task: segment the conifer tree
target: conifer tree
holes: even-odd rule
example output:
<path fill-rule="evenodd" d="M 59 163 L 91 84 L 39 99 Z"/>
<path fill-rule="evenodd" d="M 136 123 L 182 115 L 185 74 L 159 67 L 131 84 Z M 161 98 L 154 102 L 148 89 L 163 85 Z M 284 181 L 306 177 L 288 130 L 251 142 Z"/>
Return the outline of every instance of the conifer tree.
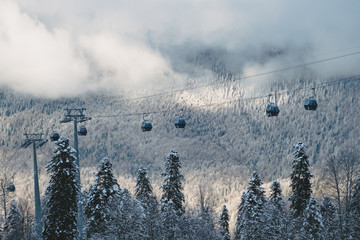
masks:
<path fill-rule="evenodd" d="M 230 217 L 228 213 L 228 208 L 227 210 L 226 205 L 224 205 L 221 211 L 221 213 L 220 218 L 218 223 L 220 227 L 220 231 L 221 239 L 224 240 L 230 240 L 229 225 L 229 221 Z"/>
<path fill-rule="evenodd" d="M 197 239 L 201 240 L 214 239 L 218 239 L 219 237 L 219 233 L 215 230 L 214 217 L 213 209 L 209 206 L 202 206 L 200 210 L 200 214 L 198 220 L 198 227 L 196 233 L 196 235 Z"/>
<path fill-rule="evenodd" d="M 33 214 L 32 213 L 33 208 L 29 200 L 24 198 L 19 198 L 17 204 L 18 208 L 21 218 L 22 230 L 24 238 L 24 240 L 35 239 L 37 239 L 33 237 L 34 230 L 37 225 L 33 223 L 35 219 Z M 39 232 L 41 233 L 41 228 L 40 231 L 37 231 L 36 230 L 36 237 Z"/>
<path fill-rule="evenodd" d="M 270 189 L 271 189 L 271 193 L 268 199 L 266 211 L 267 213 L 267 236 L 271 239 L 276 240 L 287 239 L 287 215 L 285 209 L 285 202 L 283 198 L 281 186 L 279 181 L 276 180 L 272 182 Z"/>
<path fill-rule="evenodd" d="M 322 216 L 320 210 L 320 209 L 315 198 L 314 197 L 310 197 L 308 204 L 306 208 L 303 212 L 303 228 L 304 238 L 307 239 L 320 240 L 325 239 L 323 222 L 322 221 Z"/>
<path fill-rule="evenodd" d="M 2 216 L 0 214 L 0 240 L 4 239 L 3 238 L 3 227 L 2 229 L 3 224 L 2 220 Z"/>
<path fill-rule="evenodd" d="M 145 215 L 144 222 L 144 230 L 147 234 L 149 240 L 161 239 L 161 219 L 160 206 L 157 200 L 155 195 L 152 195 L 147 203 L 144 208 Z"/>
<path fill-rule="evenodd" d="M 46 240 L 61 239 L 75 239 L 78 235 L 77 225 L 78 207 L 79 185 L 76 177 L 78 170 L 75 161 L 75 149 L 69 145 L 69 138 L 62 136 L 55 144 L 57 145 L 54 152 L 55 156 L 52 158 L 47 166 L 47 172 L 51 175 L 47 189 L 48 197 L 46 209 L 47 207 L 43 232 L 43 238 Z"/>
<path fill-rule="evenodd" d="M 148 235 L 144 229 L 144 222 L 145 218 L 144 209 L 139 201 L 135 199 L 133 199 L 130 193 L 127 189 L 123 189 L 120 193 L 120 199 L 113 199 L 110 208 L 106 211 L 111 214 L 112 214 L 111 218 L 112 220 L 108 228 L 109 233 L 111 233 L 112 238 L 108 239 L 123 239 L 129 240 L 148 239 Z"/>
<path fill-rule="evenodd" d="M 101 162 L 99 170 L 96 175 L 95 182 L 90 188 L 87 201 L 84 208 L 86 220 L 86 225 L 85 229 L 87 237 L 90 238 L 93 234 L 97 233 L 102 236 L 106 233 L 108 224 L 111 219 L 110 215 L 106 213 L 108 213 L 107 209 L 110 208 L 110 203 L 112 200 L 112 198 L 119 198 L 119 193 L 120 187 L 116 179 L 113 175 L 113 170 L 112 165 L 108 157 L 104 157 Z"/>
<path fill-rule="evenodd" d="M 355 183 L 351 199 L 351 212 L 350 216 L 351 222 L 350 220 L 351 230 L 351 235 L 353 238 L 358 237 L 360 236 L 360 179 L 357 179 L 357 180 Z"/>
<path fill-rule="evenodd" d="M 322 201 L 320 207 L 320 211 L 322 216 L 323 226 L 324 224 L 325 239 L 329 239 L 336 240 L 341 239 L 340 223 L 337 209 L 335 205 L 331 200 L 329 196 L 325 195 Z"/>
<path fill-rule="evenodd" d="M 141 166 L 138 170 L 137 182 L 135 188 L 135 198 L 142 202 L 148 202 L 152 196 L 153 195 L 152 191 L 152 187 L 150 183 L 149 179 L 147 175 L 147 170 Z"/>
<path fill-rule="evenodd" d="M 152 191 L 152 187 L 148 177 L 146 169 L 141 166 L 138 170 L 137 182 L 135 188 L 135 195 L 136 199 L 140 201 L 144 209 L 145 217 L 143 226 L 146 233 L 147 231 L 147 239 L 160 239 L 160 228 L 161 216 L 159 210 L 159 205 L 155 196 Z"/>
<path fill-rule="evenodd" d="M 289 199 L 291 202 L 290 208 L 292 212 L 294 218 L 301 216 L 307 205 L 312 193 L 311 185 L 310 181 L 312 177 L 309 167 L 309 161 L 308 156 L 306 152 L 306 147 L 304 143 L 299 143 L 294 145 L 295 151 L 295 158 L 292 164 L 291 181 L 291 185 L 292 193 Z"/>
<path fill-rule="evenodd" d="M 23 220 L 19 210 L 17 206 L 16 200 L 12 200 L 11 203 L 9 213 L 6 219 L 5 220 L 3 232 L 4 236 L 4 240 L 17 240 L 24 239 L 24 233 L 22 228 L 23 224 Z"/>
<path fill-rule="evenodd" d="M 183 188 L 182 186 L 182 182 L 184 178 L 180 171 L 181 166 L 181 162 L 180 162 L 178 153 L 172 149 L 166 158 L 165 165 L 165 171 L 161 174 L 164 178 L 161 188 L 163 192 L 161 199 L 162 209 L 163 212 L 166 204 L 170 201 L 172 202 L 174 209 L 178 215 L 182 215 L 185 211 L 183 204 L 184 204 L 185 200 L 184 195 L 182 192 Z"/>
<path fill-rule="evenodd" d="M 247 192 L 243 194 L 239 207 L 236 222 L 236 226 L 234 240 L 255 240 L 267 239 L 265 232 L 265 222 L 264 209 L 266 201 L 263 188 L 261 187 L 262 183 L 259 174 L 255 171 L 250 181 L 250 185 L 248 187 Z"/>
<path fill-rule="evenodd" d="M 162 214 L 163 218 L 162 221 L 162 225 L 163 239 L 168 240 L 177 239 L 181 239 L 182 233 L 179 222 L 180 218 L 177 212 L 178 212 L 175 208 L 175 206 L 172 201 L 168 201 L 167 203 L 163 205 L 162 210 Z"/>

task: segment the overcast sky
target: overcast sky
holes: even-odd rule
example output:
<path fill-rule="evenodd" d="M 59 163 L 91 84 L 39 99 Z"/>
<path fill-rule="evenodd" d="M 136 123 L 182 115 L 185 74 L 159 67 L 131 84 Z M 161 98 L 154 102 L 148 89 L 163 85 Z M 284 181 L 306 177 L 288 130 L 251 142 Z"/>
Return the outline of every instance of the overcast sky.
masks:
<path fill-rule="evenodd" d="M 134 87 L 145 83 L 150 85 L 165 76 L 185 76 L 189 65 L 188 59 L 205 50 L 214 50 L 231 71 L 241 74 L 260 72 L 285 64 L 306 62 L 360 51 L 359 11 L 360 1 L 354 0 L 291 1 L 287 0 L 183 0 L 179 1 L 165 0 L 101 0 L 0 0 L 0 84 L 9 86 L 18 90 L 34 94 L 54 97 L 79 94 L 89 90 L 115 86 L 121 88 Z M 360 55 L 345 58 L 313 67 L 323 74 L 359 74 Z M 281 52 L 280 56 L 263 57 L 268 50 Z"/>

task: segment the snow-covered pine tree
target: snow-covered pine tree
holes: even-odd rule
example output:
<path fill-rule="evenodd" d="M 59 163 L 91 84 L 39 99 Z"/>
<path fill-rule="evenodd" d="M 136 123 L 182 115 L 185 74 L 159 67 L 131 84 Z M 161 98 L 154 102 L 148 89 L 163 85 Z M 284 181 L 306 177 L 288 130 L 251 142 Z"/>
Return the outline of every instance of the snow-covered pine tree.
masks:
<path fill-rule="evenodd" d="M 357 180 L 355 183 L 351 199 L 351 204 L 350 219 L 351 231 L 351 235 L 353 238 L 358 237 L 360 236 L 360 179 L 357 179 Z"/>
<path fill-rule="evenodd" d="M 312 177 L 309 166 L 309 161 L 308 156 L 306 152 L 306 145 L 302 143 L 294 144 L 295 152 L 295 158 L 292 163 L 291 182 L 290 186 L 292 190 L 292 193 L 289 199 L 291 202 L 290 208 L 292 212 L 294 218 L 301 216 L 307 205 L 312 193 L 311 185 L 310 181 Z"/>
<path fill-rule="evenodd" d="M 140 239 L 148 239 L 148 235 L 144 229 L 144 224 L 145 218 L 144 209 L 139 201 L 135 199 L 133 199 L 129 191 L 126 188 L 120 191 L 120 199 L 112 199 L 111 207 L 107 209 L 107 212 L 112 215 L 111 218 L 112 220 L 108 228 L 109 233 L 111 233 L 111 239 L 137 240 Z"/>
<path fill-rule="evenodd" d="M 3 224 L 2 220 L 2 216 L 0 214 L 0 240 L 3 240 L 3 227 L 2 229 Z"/>
<path fill-rule="evenodd" d="M 269 239 L 278 240 L 287 239 L 287 220 L 288 218 L 285 209 L 285 202 L 283 198 L 281 186 L 279 181 L 276 180 L 272 182 L 270 189 L 271 193 L 268 199 L 266 207 L 267 223 L 267 235 Z"/>
<path fill-rule="evenodd" d="M 24 233 L 22 228 L 23 226 L 22 220 L 23 220 L 19 210 L 17 206 L 16 200 L 12 200 L 11 203 L 9 212 L 7 218 L 5 219 L 3 231 L 3 239 L 6 240 L 17 240 L 24 239 Z"/>
<path fill-rule="evenodd" d="M 86 234 L 87 238 L 91 238 L 91 236 L 97 233 L 103 236 L 106 234 L 108 225 L 111 220 L 110 216 L 106 210 L 110 207 L 110 203 L 112 200 L 112 198 L 119 198 L 120 187 L 116 179 L 113 174 L 113 170 L 112 165 L 108 157 L 104 157 L 101 161 L 99 169 L 96 174 L 95 183 L 90 187 L 84 209 L 86 222 L 85 229 Z"/>
<path fill-rule="evenodd" d="M 333 202 L 331 200 L 329 196 L 325 195 L 322 201 L 320 207 L 320 211 L 322 216 L 323 226 L 324 224 L 325 239 L 328 239 L 337 240 L 341 239 L 340 223 L 337 208 Z"/>
<path fill-rule="evenodd" d="M 196 234 L 197 239 L 202 240 L 213 239 L 217 239 L 219 238 L 219 234 L 215 229 L 215 225 L 214 221 L 215 219 L 215 215 L 214 211 L 211 207 L 211 200 L 210 196 L 211 190 L 206 184 L 200 183 L 202 184 L 199 184 L 198 200 L 199 198 L 200 211 L 196 220 L 197 220 L 196 227 L 194 228 L 196 231 L 195 236 Z"/>
<path fill-rule="evenodd" d="M 310 197 L 307 207 L 304 209 L 303 214 L 303 225 L 302 229 L 304 240 L 321 240 L 325 239 L 323 222 L 322 221 L 322 216 L 320 211 L 320 207 L 319 207 L 315 198 L 314 197 Z"/>
<path fill-rule="evenodd" d="M 34 222 L 35 219 L 33 214 L 32 213 L 33 207 L 29 200 L 30 199 L 20 198 L 19 197 L 17 204 L 22 220 L 21 219 L 22 225 L 22 230 L 24 234 L 24 240 L 32 240 L 37 239 L 32 236 L 35 225 Z M 41 233 L 41 231 L 37 231 L 37 233 Z"/>
<path fill-rule="evenodd" d="M 162 235 L 161 230 L 161 219 L 160 206 L 157 200 L 155 195 L 152 195 L 147 203 L 144 208 L 145 217 L 144 218 L 144 230 L 148 238 L 147 239 L 151 240 L 160 239 Z"/>
<path fill-rule="evenodd" d="M 151 184 L 147 175 L 147 169 L 142 166 L 138 169 L 138 173 L 136 181 L 135 191 L 135 195 L 136 199 L 140 201 L 145 203 L 149 201 L 153 194 Z"/>
<path fill-rule="evenodd" d="M 144 223 L 144 230 L 147 234 L 147 239 L 160 239 L 161 235 L 160 231 L 161 221 L 161 216 L 159 210 L 159 205 L 155 196 L 152 191 L 152 187 L 148 177 L 146 168 L 141 166 L 138 170 L 137 182 L 135 188 L 135 195 L 136 199 L 140 201 L 144 209 L 145 216 Z"/>
<path fill-rule="evenodd" d="M 47 166 L 47 172 L 51 175 L 47 189 L 48 198 L 47 202 L 45 220 L 43 232 L 43 236 L 44 240 L 63 239 L 73 239 L 78 236 L 77 223 L 78 209 L 79 183 L 76 177 L 78 170 L 75 161 L 75 149 L 69 145 L 69 140 L 67 137 L 61 136 L 55 144 L 57 145 L 54 152 L 55 156 L 52 158 Z"/>
<path fill-rule="evenodd" d="M 183 189 L 182 184 L 183 179 L 184 181 L 184 176 L 180 173 L 181 164 L 178 153 L 172 149 L 168 155 L 164 164 L 165 166 L 165 171 L 161 174 L 164 178 L 163 182 L 160 188 L 164 191 L 161 198 L 161 204 L 162 204 L 161 208 L 163 212 L 166 207 L 166 204 L 170 201 L 172 202 L 174 209 L 178 215 L 182 215 L 185 211 L 183 204 L 184 204 L 185 200 L 184 194 L 182 192 Z"/>
<path fill-rule="evenodd" d="M 198 226 L 196 234 L 196 238 L 200 240 L 214 239 L 219 239 L 219 234 L 215 229 L 214 218 L 214 214 L 215 216 L 213 209 L 209 206 L 201 206 L 200 213 L 198 220 Z"/>
<path fill-rule="evenodd" d="M 48 205 L 50 193 L 49 192 L 49 188 L 46 188 L 42 196 L 41 195 L 41 200 L 42 218 L 42 226 L 45 226 L 46 218 L 46 217 L 49 213 L 49 209 Z M 32 230 L 32 234 L 36 240 L 37 237 L 38 239 L 38 228 L 39 226 L 34 225 Z"/>
<path fill-rule="evenodd" d="M 178 229 L 180 229 L 180 233 L 179 234 L 177 233 L 178 236 L 182 236 L 181 237 L 180 239 L 185 240 L 192 240 L 197 238 L 197 228 L 199 225 L 199 220 L 196 216 L 191 213 L 186 213 L 181 216 L 177 218 L 178 223 Z"/>
<path fill-rule="evenodd" d="M 259 187 L 263 184 L 257 171 L 255 171 L 250 181 L 250 185 L 248 187 L 247 192 L 242 195 L 241 203 L 240 203 L 237 216 L 235 228 L 235 233 L 234 240 L 257 240 L 268 239 L 265 233 L 265 217 L 264 210 L 266 201 L 264 191 L 262 187 Z"/>
<path fill-rule="evenodd" d="M 162 228 L 163 238 L 164 240 L 181 239 L 183 235 L 180 226 L 179 222 L 182 216 L 178 216 L 177 213 L 178 212 L 175 208 L 175 206 L 172 201 L 168 201 L 167 203 L 163 205 L 162 212 Z M 194 239 L 196 239 L 196 236 L 194 236 Z"/>
<path fill-rule="evenodd" d="M 229 240 L 231 239 L 229 231 L 229 221 L 230 217 L 228 211 L 228 210 L 226 207 L 226 205 L 224 205 L 221 211 L 221 213 L 220 218 L 218 223 L 220 228 L 220 230 L 221 240 Z"/>

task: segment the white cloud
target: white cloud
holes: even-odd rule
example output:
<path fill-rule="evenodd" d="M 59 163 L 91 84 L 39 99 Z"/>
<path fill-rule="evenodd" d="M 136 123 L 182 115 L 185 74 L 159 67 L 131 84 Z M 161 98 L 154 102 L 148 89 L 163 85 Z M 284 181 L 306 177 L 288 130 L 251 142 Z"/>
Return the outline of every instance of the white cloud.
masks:
<path fill-rule="evenodd" d="M 96 72 L 103 72 L 105 76 L 101 79 L 113 85 L 114 83 L 120 87 L 132 88 L 137 87 L 143 87 L 155 80 L 165 72 L 171 71 L 167 63 L 160 54 L 151 49 L 147 46 L 140 42 L 136 42 L 123 39 L 119 36 L 109 33 L 99 33 L 96 35 L 81 36 L 79 42 L 88 57 L 96 67 Z"/>
<path fill-rule="evenodd" d="M 245 66 L 255 65 L 257 70 L 262 72 L 262 66 L 273 66 L 285 64 L 307 62 L 314 56 L 319 57 L 324 56 L 329 57 L 360 50 L 360 34 L 358 30 L 360 2 L 356 0 L 342 1 L 332 1 L 242 0 L 218 1 L 192 0 L 172 1 L 164 0 L 144 1 L 106 0 L 102 1 L 90 0 L 31 0 L 0 0 L 0 83 L 32 93 L 56 96 L 67 94 L 74 95 L 84 91 L 110 86 L 131 87 L 141 85 L 152 84 L 158 76 L 164 73 L 177 74 L 172 71 L 189 68 L 186 61 L 203 49 L 215 49 L 222 61 L 227 65 L 227 69 L 242 74 Z M 359 55 L 328 63 L 311 66 L 324 74 L 339 74 L 358 73 Z M 282 50 L 284 54 L 272 58 L 264 55 L 269 49 Z"/>
<path fill-rule="evenodd" d="M 38 94 L 52 96 L 58 96 L 66 93 L 73 94 L 79 92 L 79 86 L 86 81 L 87 77 L 88 68 L 81 56 L 76 54 L 73 44 L 73 39 L 69 33 L 60 29 L 54 29 L 50 31 L 40 22 L 21 12 L 17 5 L 11 1 L 2 1 L 0 11 L 0 81 L 18 90 Z"/>
<path fill-rule="evenodd" d="M 15 2 L 2 0 L 2 6 L 0 10 L 0 83 L 5 84 L 17 90 L 45 96 L 56 97 L 66 95 L 77 95 L 89 90 L 100 88 L 111 88 L 115 85 L 122 87 L 135 87 L 142 83 L 150 82 L 164 72 L 170 71 L 167 64 L 160 54 L 150 48 L 143 43 L 124 39 L 118 35 L 107 32 L 99 32 L 95 34 L 72 33 L 68 30 L 59 27 L 50 28 L 35 18 L 21 11 L 19 7 Z"/>

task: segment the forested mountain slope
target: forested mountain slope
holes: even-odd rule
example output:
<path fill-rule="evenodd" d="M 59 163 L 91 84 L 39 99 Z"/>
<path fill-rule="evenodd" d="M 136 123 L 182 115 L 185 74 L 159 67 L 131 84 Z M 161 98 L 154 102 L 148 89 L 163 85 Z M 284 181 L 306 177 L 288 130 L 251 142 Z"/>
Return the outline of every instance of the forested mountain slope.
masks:
<path fill-rule="evenodd" d="M 316 77 L 310 74 L 301 74 L 297 77 L 289 78 L 283 76 L 267 84 L 254 85 L 252 80 L 229 82 L 228 77 L 224 82 L 205 87 L 199 87 L 193 82 L 188 91 L 174 91 L 168 90 L 169 94 L 159 94 L 153 97 L 145 97 L 133 99 L 127 95 L 104 93 L 92 93 L 73 99 L 46 99 L 17 93 L 2 87 L 0 94 L 0 158 L 8 172 L 16 172 L 15 183 L 20 195 L 25 193 L 32 197 L 32 150 L 19 148 L 26 132 L 43 132 L 46 139 L 54 130 L 73 139 L 73 123 L 59 124 L 65 113 L 64 108 L 86 108 L 85 114 L 93 119 L 86 122 L 87 136 L 79 138 L 81 174 L 83 188 L 87 188 L 94 178 L 92 172 L 102 158 L 107 155 L 113 163 L 121 187 L 134 188 L 136 170 L 142 165 L 147 168 L 153 182 L 155 192 L 159 192 L 164 159 L 171 149 L 178 151 L 182 165 L 182 171 L 185 177 L 185 195 L 189 206 L 197 203 L 196 195 L 199 184 L 206 184 L 212 193 L 212 200 L 218 208 L 224 202 L 232 201 L 229 208 L 237 206 L 242 192 L 251 171 L 256 168 L 266 182 L 276 179 L 286 179 L 290 176 L 293 144 L 302 142 L 307 145 L 310 158 L 310 163 L 316 178 L 316 172 L 327 157 L 342 148 L 357 145 L 360 132 L 359 121 L 359 107 L 360 77 L 327 79 Z M 47 177 L 44 169 L 48 161 L 53 155 L 54 144 L 50 142 L 38 150 L 38 162 L 40 173 L 40 187 L 42 191 L 46 188 Z M 266 117 L 265 108 L 268 100 L 267 95 L 275 92 L 280 110 L 279 117 Z M 319 105 L 317 111 L 306 111 L 303 106 L 303 98 L 312 95 L 311 87 L 316 86 L 316 95 Z M 152 121 L 154 129 L 150 132 L 141 132 L 140 126 L 143 117 L 140 113 L 148 113 L 145 118 Z M 175 129 L 174 119 L 182 115 L 187 122 L 186 129 Z"/>

